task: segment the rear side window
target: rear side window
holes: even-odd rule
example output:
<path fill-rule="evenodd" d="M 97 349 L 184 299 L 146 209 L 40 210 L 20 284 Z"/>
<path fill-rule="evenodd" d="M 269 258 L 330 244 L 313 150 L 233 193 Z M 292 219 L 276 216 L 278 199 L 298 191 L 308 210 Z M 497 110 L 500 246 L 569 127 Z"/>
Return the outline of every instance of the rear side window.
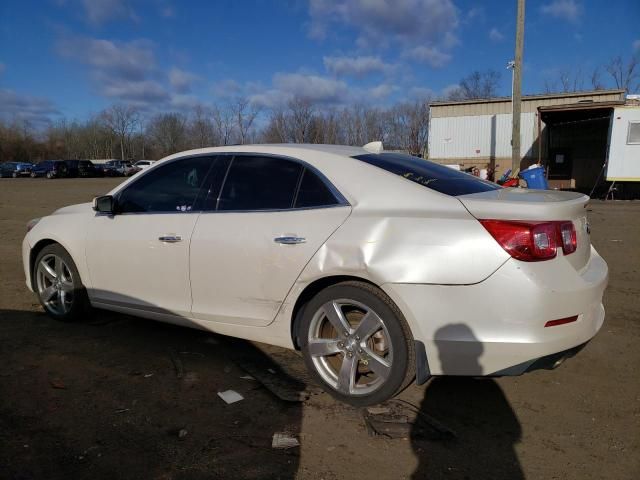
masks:
<path fill-rule="evenodd" d="M 292 208 L 296 191 L 302 170 L 302 165 L 285 159 L 269 157 L 253 156 L 236 156 L 233 160 L 223 187 L 218 204 L 218 210 L 225 211 L 234 211 L 288 209 Z"/>
<path fill-rule="evenodd" d="M 481 179 L 472 175 L 461 172 L 439 164 L 405 154 L 393 153 L 382 153 L 378 154 L 365 154 L 352 157 L 375 166 L 431 189 L 447 195 L 456 196 L 500 189 L 498 185 Z"/>
<path fill-rule="evenodd" d="M 337 205 L 339 202 L 334 194 L 320 177 L 310 169 L 305 167 L 295 203 L 294 208 L 306 208 Z"/>
<path fill-rule="evenodd" d="M 122 213 L 128 213 L 171 212 L 176 213 L 196 210 L 195 204 L 208 172 L 212 164 L 212 159 L 208 157 L 192 157 L 171 162 L 156 169 L 150 171 L 128 186 L 120 193 L 117 200 L 118 210 Z"/>

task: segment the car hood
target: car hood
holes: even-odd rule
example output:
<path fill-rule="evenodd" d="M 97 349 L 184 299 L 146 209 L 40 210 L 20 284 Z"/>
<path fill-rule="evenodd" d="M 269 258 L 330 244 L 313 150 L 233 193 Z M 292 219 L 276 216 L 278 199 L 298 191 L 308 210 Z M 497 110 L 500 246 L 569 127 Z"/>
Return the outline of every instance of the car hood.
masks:
<path fill-rule="evenodd" d="M 52 213 L 52 215 L 63 215 L 67 214 L 84 213 L 92 211 L 92 202 L 77 204 L 64 207 L 57 210 Z"/>

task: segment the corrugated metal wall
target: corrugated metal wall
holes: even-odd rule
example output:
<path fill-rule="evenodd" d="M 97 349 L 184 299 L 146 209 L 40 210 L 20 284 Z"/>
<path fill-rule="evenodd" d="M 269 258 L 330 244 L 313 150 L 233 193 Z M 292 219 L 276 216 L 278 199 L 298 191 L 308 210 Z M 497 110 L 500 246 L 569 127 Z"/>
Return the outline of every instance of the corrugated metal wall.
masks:
<path fill-rule="evenodd" d="M 429 141 L 429 158 L 437 160 L 457 159 L 464 160 L 511 157 L 511 114 L 503 114 L 451 117 L 431 118 Z M 530 157 L 537 156 L 536 144 L 537 136 L 537 118 L 536 113 L 523 113 L 521 119 L 521 149 L 523 157 Z"/>

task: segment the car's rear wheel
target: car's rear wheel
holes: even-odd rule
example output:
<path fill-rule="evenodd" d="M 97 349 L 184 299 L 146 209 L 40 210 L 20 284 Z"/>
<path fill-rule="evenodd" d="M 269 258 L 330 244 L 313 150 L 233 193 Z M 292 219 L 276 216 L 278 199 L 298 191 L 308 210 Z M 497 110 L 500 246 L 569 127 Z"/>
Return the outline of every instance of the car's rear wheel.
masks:
<path fill-rule="evenodd" d="M 301 347 L 306 364 L 315 379 L 332 395 L 340 400 L 355 406 L 367 406 L 382 402 L 397 394 L 415 378 L 415 355 L 412 337 L 408 325 L 399 309 L 386 294 L 376 287 L 365 282 L 349 281 L 329 287 L 319 293 L 304 307 L 299 331 Z"/>
<path fill-rule="evenodd" d="M 50 171 L 46 173 L 46 178 L 48 179 L 52 179 L 53 177 L 53 173 Z"/>
<path fill-rule="evenodd" d="M 73 321 L 79 319 L 88 309 L 89 304 L 85 288 L 82 283 L 76 266 L 68 252 L 58 244 L 52 244 L 43 248 L 37 256 L 34 267 L 35 286 L 40 302 L 47 314 L 58 320 L 65 321 Z"/>

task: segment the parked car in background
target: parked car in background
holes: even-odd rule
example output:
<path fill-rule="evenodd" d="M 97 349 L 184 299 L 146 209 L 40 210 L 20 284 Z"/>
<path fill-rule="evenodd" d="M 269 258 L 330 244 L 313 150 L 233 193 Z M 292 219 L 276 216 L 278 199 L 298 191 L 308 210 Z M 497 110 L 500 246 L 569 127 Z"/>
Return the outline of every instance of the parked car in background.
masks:
<path fill-rule="evenodd" d="M 139 160 L 132 165 L 140 171 L 141 171 L 146 169 L 153 165 L 156 161 L 152 160 Z"/>
<path fill-rule="evenodd" d="M 324 145 L 245 145 L 201 149 L 173 155 L 88 203 L 70 206 L 31 222 L 21 250 L 28 287 L 36 292 L 45 311 L 56 320 L 86 319 L 86 307 L 93 306 L 300 350 L 314 379 L 336 398 L 358 407 L 385 401 L 415 380 L 421 385 L 432 376 L 503 376 L 554 368 L 579 351 L 602 327 L 605 315 L 602 299 L 608 276 L 608 266 L 592 246 L 586 208 L 590 197 L 574 192 L 509 189 L 429 161 L 398 153 L 385 153 L 379 143 L 362 148 Z"/>
<path fill-rule="evenodd" d="M 68 169 L 67 176 L 70 177 L 92 177 L 101 176 L 101 170 L 97 168 L 91 161 L 87 160 L 65 160 Z"/>
<path fill-rule="evenodd" d="M 24 162 L 6 162 L 1 164 L 0 165 L 0 178 L 4 178 L 9 177 L 16 178 L 25 176 L 29 176 L 34 165 L 30 163 Z"/>
<path fill-rule="evenodd" d="M 105 176 L 128 176 L 132 175 L 138 171 L 135 168 L 130 161 L 116 160 L 111 160 L 106 163 L 103 166 Z"/>
<path fill-rule="evenodd" d="M 45 177 L 50 179 L 55 178 L 59 178 L 66 177 L 68 172 L 68 168 L 64 160 L 47 160 L 40 162 L 33 167 L 31 171 L 31 178 L 41 177 Z"/>

